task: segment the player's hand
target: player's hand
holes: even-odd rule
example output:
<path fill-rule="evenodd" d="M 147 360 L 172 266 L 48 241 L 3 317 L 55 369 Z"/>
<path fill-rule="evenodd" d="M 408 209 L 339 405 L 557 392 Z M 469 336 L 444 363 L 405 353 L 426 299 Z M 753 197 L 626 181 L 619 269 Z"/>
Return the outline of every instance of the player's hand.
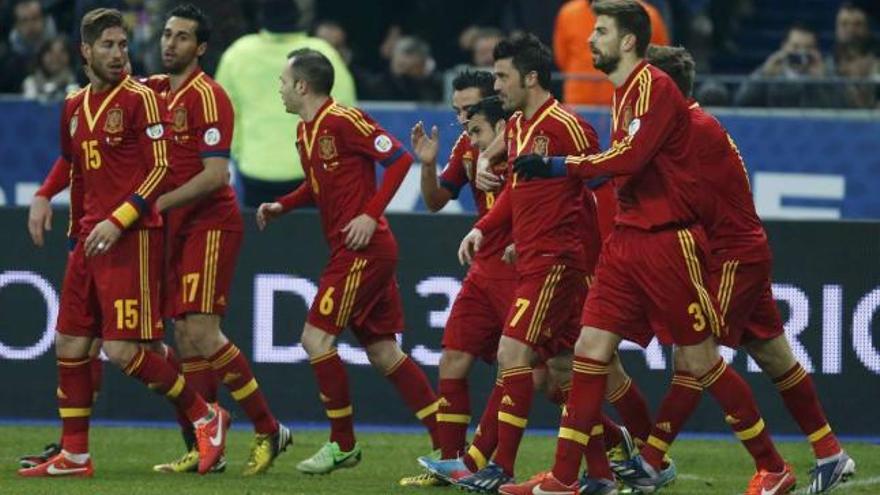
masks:
<path fill-rule="evenodd" d="M 505 249 L 502 255 L 502 261 L 508 264 L 513 265 L 515 264 L 517 259 L 517 255 L 516 251 L 515 244 L 511 243 Z"/>
<path fill-rule="evenodd" d="M 348 223 L 342 230 L 343 233 L 346 233 L 345 244 L 348 249 L 353 250 L 359 250 L 364 249 L 368 245 L 377 226 L 377 221 L 366 214 L 361 214 Z"/>
<path fill-rule="evenodd" d="M 53 211 L 50 202 L 46 197 L 40 196 L 34 196 L 30 205 L 28 219 L 28 230 L 34 244 L 38 247 L 44 246 L 44 231 L 50 231 L 51 229 Z"/>
<path fill-rule="evenodd" d="M 278 202 L 273 202 L 271 203 L 262 203 L 259 207 L 256 214 L 256 220 L 258 228 L 261 231 L 265 229 L 269 221 L 275 219 L 283 213 L 283 206 Z"/>
<path fill-rule="evenodd" d="M 416 157 L 422 165 L 428 164 L 435 165 L 439 151 L 439 132 L 437 126 L 432 126 L 430 138 L 426 133 L 423 122 L 419 121 L 411 130 L 411 145 Z"/>
<path fill-rule="evenodd" d="M 495 192 L 499 190 L 502 184 L 502 180 L 501 177 L 492 172 L 489 159 L 483 156 L 480 156 L 477 161 L 476 172 L 476 178 L 471 178 L 478 189 L 487 192 Z"/>
<path fill-rule="evenodd" d="M 540 178 L 548 178 L 553 176 L 551 168 L 546 158 L 536 154 L 525 154 L 516 158 L 513 167 L 515 172 L 521 177 L 525 179 Z"/>
<path fill-rule="evenodd" d="M 475 254 L 479 250 L 483 237 L 483 233 L 478 229 L 474 228 L 465 236 L 461 242 L 458 253 L 459 260 L 462 265 L 469 264 L 471 263 Z"/>
<path fill-rule="evenodd" d="M 110 220 L 103 220 L 94 227 L 87 237 L 84 247 L 86 256 L 92 256 L 102 254 L 108 251 L 118 240 L 123 232 Z"/>

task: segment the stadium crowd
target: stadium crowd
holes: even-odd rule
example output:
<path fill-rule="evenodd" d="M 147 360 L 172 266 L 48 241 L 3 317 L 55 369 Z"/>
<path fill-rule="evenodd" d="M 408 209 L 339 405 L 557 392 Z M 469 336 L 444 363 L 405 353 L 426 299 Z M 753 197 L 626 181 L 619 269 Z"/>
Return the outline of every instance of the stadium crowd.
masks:
<path fill-rule="evenodd" d="M 217 21 L 215 47 L 202 61 L 207 73 L 214 74 L 226 49 L 243 36 L 262 31 L 300 33 L 325 40 L 337 50 L 353 76 L 359 100 L 438 102 L 444 100 L 444 80 L 463 66 L 490 66 L 492 49 L 504 35 L 522 31 L 533 33 L 554 49 L 556 68 L 554 84 L 566 104 L 609 104 L 612 87 L 593 69 L 585 38 L 593 21 L 587 0 L 490 0 L 476 6 L 462 0 L 444 1 L 435 0 L 362 2 L 299 0 L 262 0 L 254 2 L 238 1 L 221 2 L 200 1 L 194 2 Z M 695 56 L 698 74 L 696 97 L 707 104 L 721 106 L 853 108 L 876 108 L 880 103 L 880 50 L 870 26 L 880 18 L 876 2 L 831 0 L 766 2 L 753 0 L 643 0 L 651 16 L 656 43 L 686 46 Z M 85 83 L 77 48 L 79 22 L 85 12 L 100 5 L 122 10 L 132 35 L 130 50 L 134 73 L 151 74 L 162 71 L 157 46 L 164 12 L 180 2 L 173 0 L 0 0 L 0 93 L 21 94 L 26 98 L 50 101 Z M 291 22 L 278 25 L 280 13 Z M 440 11 L 444 22 L 435 22 Z"/>

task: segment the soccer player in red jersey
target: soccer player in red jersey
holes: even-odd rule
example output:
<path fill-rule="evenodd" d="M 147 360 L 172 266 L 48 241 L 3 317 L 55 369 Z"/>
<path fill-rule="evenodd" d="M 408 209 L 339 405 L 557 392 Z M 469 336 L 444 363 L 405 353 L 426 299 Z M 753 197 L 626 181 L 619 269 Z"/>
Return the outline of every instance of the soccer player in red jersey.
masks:
<path fill-rule="evenodd" d="M 361 460 L 361 450 L 355 439 L 347 373 L 334 345 L 336 337 L 349 326 L 363 346 L 372 365 L 391 381 L 408 406 L 430 431 L 434 450 L 438 447 L 436 432 L 437 399 L 425 374 L 400 348 L 395 337 L 404 328 L 402 304 L 395 276 L 399 248 L 383 213 L 411 165 L 412 159 L 399 142 L 362 111 L 337 104 L 329 95 L 334 77 L 333 67 L 325 56 L 310 48 L 292 51 L 282 72 L 280 93 L 287 111 L 302 116 L 296 143 L 307 178 L 304 184 L 277 202 L 261 204 L 257 213 L 258 226 L 263 229 L 269 220 L 289 210 L 307 205 L 317 205 L 320 214 L 324 235 L 331 250 L 330 260 L 321 277 L 316 298 L 308 314 L 301 340 L 315 372 L 321 399 L 331 424 L 330 440 L 311 457 L 299 463 L 296 469 L 309 474 L 321 474 L 356 465 Z M 376 185 L 375 166 L 377 162 L 385 168 L 381 186 Z"/>
<path fill-rule="evenodd" d="M 766 234 L 754 206 L 744 162 L 733 140 L 718 121 L 692 99 L 695 63 L 686 49 L 679 47 L 663 47 L 650 45 L 647 52 L 648 62 L 668 74 L 688 101 L 692 128 L 692 142 L 699 157 L 699 178 L 706 188 L 700 214 L 709 242 L 709 267 L 712 290 L 717 294 L 729 331 L 720 340 L 720 344 L 734 348 L 743 347 L 776 385 L 786 407 L 812 445 L 817 465 L 811 472 L 810 493 L 826 493 L 855 473 L 855 463 L 841 447 L 826 418 L 811 379 L 794 355 L 785 334 L 781 319 L 771 292 L 772 255 Z M 662 456 L 700 402 L 702 391 L 698 381 L 678 362 L 671 386 L 660 407 L 654 428 L 641 454 L 656 470 L 662 468 Z"/>
<path fill-rule="evenodd" d="M 502 261 L 503 250 L 513 242 L 509 231 L 498 230 L 488 242 L 470 269 L 454 302 L 443 335 L 443 349 L 439 366 L 439 406 L 437 416 L 438 435 L 440 442 L 440 459 L 457 459 L 465 453 L 467 429 L 471 419 L 468 374 L 475 360 L 479 358 L 488 363 L 494 363 L 502 327 L 513 298 L 516 273 L 512 265 Z M 503 131 L 506 114 L 497 101 L 490 107 L 497 110 L 488 117 L 484 98 L 494 95 L 494 77 L 490 72 L 465 70 L 453 80 L 452 101 L 458 123 L 465 129 L 456 141 L 445 168 L 438 178 L 436 170 L 439 145 L 437 127 L 433 128 L 430 136 L 426 133 L 422 122 L 415 124 L 411 134 L 412 147 L 421 164 L 421 189 L 424 202 L 432 212 L 439 211 L 470 182 L 482 143 L 484 148 L 494 138 L 496 131 Z M 471 448 L 488 450 L 488 457 L 494 451 L 497 421 L 491 408 L 487 408 Z M 400 480 L 402 486 L 426 486 L 445 485 L 446 481 L 430 472 Z M 494 205 L 495 193 L 478 190 L 470 183 L 479 217 L 483 216 Z M 495 387 L 490 402 L 500 400 L 500 387 Z M 472 111 L 476 121 L 473 127 L 475 134 L 469 137 Z"/>
<path fill-rule="evenodd" d="M 61 129 L 61 155 L 71 163 L 71 194 L 73 205 L 82 204 L 82 216 L 78 222 L 77 243 L 69 259 L 63 285 L 56 343 L 59 373 L 58 399 L 63 431 L 62 452 L 39 466 L 18 471 L 25 477 L 68 476 L 92 476 L 93 469 L 88 450 L 88 429 L 92 398 L 89 351 L 94 336 L 103 336 L 103 350 L 114 364 L 179 406 L 195 424 L 201 456 L 199 471 L 203 473 L 223 454 L 229 417 L 221 408 L 207 404 L 166 361 L 164 357 L 151 349 L 161 349 L 162 325 L 157 302 L 162 249 L 161 218 L 153 209 L 154 198 L 162 191 L 167 168 L 167 138 L 156 95 L 152 90 L 131 80 L 124 70 L 127 60 L 127 39 L 120 11 L 96 8 L 85 15 L 82 22 L 82 53 L 91 70 L 89 86 L 65 100 Z"/>
<path fill-rule="evenodd" d="M 498 359 L 502 377 L 501 399 L 498 408 L 498 443 L 494 460 L 472 475 L 457 480 L 455 484 L 471 490 L 491 491 L 513 479 L 515 460 L 533 398 L 532 369 L 538 359 L 545 360 L 550 373 L 567 374 L 570 369 L 571 348 L 578 332 L 577 320 L 600 247 L 593 200 L 579 179 L 562 178 L 543 184 L 524 182 L 512 174 L 494 206 L 462 241 L 460 256 L 463 262 L 470 262 L 481 247 L 484 236 L 498 229 L 512 229 L 517 255 L 516 268 L 519 276 L 515 296 L 499 346 Z M 595 132 L 583 119 L 561 107 L 549 92 L 551 60 L 549 49 L 529 34 L 502 41 L 495 49 L 496 86 L 505 110 L 517 112 L 507 121 L 504 137 L 509 164 L 521 153 L 532 152 L 548 155 L 561 152 L 584 154 L 599 150 Z"/>
<path fill-rule="evenodd" d="M 588 437 L 593 426 L 599 424 L 601 401 L 606 385 L 609 362 L 623 337 L 645 346 L 655 334 L 664 345 L 675 344 L 686 367 L 721 405 L 728 423 L 755 460 L 757 470 L 748 492 L 769 495 L 787 492 L 796 483 L 790 466 L 782 459 L 771 440 L 747 383 L 720 358 L 714 336 L 721 336 L 725 327 L 716 299 L 707 289 L 706 236 L 698 223 L 697 158 L 692 148 L 690 118 L 686 101 L 668 75 L 644 62 L 644 57 L 650 37 L 650 21 L 643 7 L 634 0 L 607 0 L 593 4 L 597 20 L 590 42 L 596 67 L 606 72 L 616 89 L 612 114 L 612 147 L 605 152 L 584 157 L 550 158 L 533 155 L 521 157 L 515 165 L 518 174 L 535 179 L 560 175 L 585 179 L 610 175 L 619 197 L 615 229 L 605 244 L 582 318 L 583 328 L 575 349 L 572 390 L 561 422 L 554 468 L 522 484 L 502 486 L 500 492 L 515 495 L 544 491 L 608 495 L 616 491 L 601 437 Z M 668 482 L 670 469 L 659 472 L 649 465 L 641 465 L 640 484 L 650 491 Z M 586 456 L 589 475 L 579 487 L 577 478 L 580 462 Z"/>
<path fill-rule="evenodd" d="M 161 41 L 163 65 L 168 74 L 149 78 L 148 85 L 161 94 L 170 123 L 169 153 L 174 163 L 169 181 L 174 188 L 157 198 L 156 208 L 166 213 L 167 269 L 163 306 L 166 317 L 174 319 L 175 337 L 184 376 L 207 401 L 216 401 L 218 378 L 224 384 L 252 422 L 256 435 L 243 475 L 253 475 L 266 471 L 291 442 L 291 432 L 275 419 L 244 355 L 222 332 L 220 324 L 227 305 L 236 260 L 242 240 L 243 223 L 234 192 L 229 184 L 229 151 L 233 133 L 233 108 L 224 89 L 200 69 L 199 59 L 206 51 L 211 31 L 209 20 L 199 9 L 190 4 L 182 4 L 168 13 Z M 155 470 L 165 472 L 190 472 L 196 469 L 199 457 L 191 435 L 187 442 L 188 452 L 174 462 L 154 466 Z M 188 424 L 184 415 L 181 422 L 185 428 Z"/>
<path fill-rule="evenodd" d="M 71 165 L 68 160 L 59 155 L 40 188 L 36 191 L 29 207 L 28 224 L 28 231 L 35 246 L 40 247 L 44 246 L 44 233 L 52 228 L 53 211 L 50 202 L 52 198 L 69 186 Z M 97 396 L 101 387 L 103 375 L 103 364 L 99 356 L 102 343 L 101 339 L 94 339 L 89 352 L 93 403 Z M 45 462 L 61 452 L 61 442 L 47 444 L 42 453 L 25 455 L 19 458 L 19 463 L 22 468 L 29 468 Z M 73 234 L 73 230 L 81 215 L 79 209 L 80 205 L 71 204 L 68 226 L 68 242 L 71 252 L 76 242 L 76 238 Z"/>

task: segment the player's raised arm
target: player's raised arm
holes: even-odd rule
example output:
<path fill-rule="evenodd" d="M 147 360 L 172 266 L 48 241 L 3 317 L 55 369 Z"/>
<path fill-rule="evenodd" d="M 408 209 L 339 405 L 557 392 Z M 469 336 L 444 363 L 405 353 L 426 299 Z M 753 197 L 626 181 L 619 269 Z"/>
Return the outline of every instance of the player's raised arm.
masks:
<path fill-rule="evenodd" d="M 444 177 L 449 170 L 456 175 L 459 180 L 448 181 L 443 178 L 438 179 L 437 168 L 437 158 L 439 150 L 439 132 L 436 126 L 432 127 L 430 136 L 426 132 L 423 122 L 419 121 L 411 130 L 411 145 L 416 157 L 421 165 L 421 190 L 423 199 L 427 208 L 432 212 L 440 211 L 451 199 L 457 196 L 461 186 L 468 181 L 465 174 L 463 184 L 460 179 L 464 169 L 460 166 L 452 170 L 453 162 L 452 157 L 443 173 Z"/>

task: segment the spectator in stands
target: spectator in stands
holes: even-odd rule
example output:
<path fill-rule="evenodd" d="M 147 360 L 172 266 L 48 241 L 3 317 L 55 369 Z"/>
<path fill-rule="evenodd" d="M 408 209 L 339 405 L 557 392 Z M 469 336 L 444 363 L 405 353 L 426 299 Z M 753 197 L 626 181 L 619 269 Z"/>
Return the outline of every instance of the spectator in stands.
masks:
<path fill-rule="evenodd" d="M 63 36 L 58 36 L 43 43 L 38 52 L 37 57 L 38 62 L 35 71 L 24 80 L 22 91 L 25 98 L 38 100 L 46 102 L 64 99 L 67 94 L 79 88 L 71 64 L 72 56 L 68 39 Z"/>
<path fill-rule="evenodd" d="M 355 88 L 351 74 L 337 51 L 324 40 L 310 36 L 299 30 L 299 12 L 295 0 L 260 0 L 257 6 L 257 16 L 261 29 L 258 33 L 245 35 L 233 43 L 222 55 L 217 70 L 216 79 L 227 91 L 235 109 L 235 132 L 232 145 L 232 155 L 241 184 L 242 200 L 245 205 L 255 207 L 264 202 L 270 202 L 294 189 L 303 181 L 304 174 L 293 143 L 299 119 L 289 116 L 278 102 L 278 73 L 291 51 L 300 48 L 313 48 L 328 57 L 334 67 L 335 79 L 331 94 L 340 103 L 350 105 L 355 103 Z"/>
<path fill-rule="evenodd" d="M 610 105 L 614 88 L 605 75 L 594 67 L 588 40 L 595 24 L 595 16 L 590 5 L 593 0 L 571 0 L 560 9 L 556 19 L 556 27 L 553 34 L 553 50 L 556 63 L 566 77 L 563 87 L 563 102 L 570 104 Z M 663 20 L 656 8 L 644 1 L 640 1 L 650 16 L 652 32 L 651 43 L 668 46 L 670 40 Z"/>
<path fill-rule="evenodd" d="M 386 72 L 372 80 L 363 92 L 365 98 L 376 100 L 434 102 L 442 100 L 442 82 L 434 72 L 434 62 L 431 56 L 429 45 L 421 39 L 413 36 L 403 36 L 397 40 L 393 47 L 389 66 Z"/>
<path fill-rule="evenodd" d="M 475 34 L 472 46 L 472 58 L 471 63 L 473 67 L 489 68 L 493 67 L 494 61 L 493 53 L 495 47 L 504 37 L 503 32 L 496 28 L 479 28 Z"/>
<path fill-rule="evenodd" d="M 802 23 L 795 23 L 788 30 L 780 49 L 775 52 L 752 74 L 751 79 L 740 87 L 734 99 L 735 104 L 742 106 L 797 107 L 815 107 L 819 108 L 840 107 L 845 105 L 842 93 L 836 84 L 821 81 L 829 75 L 818 46 L 817 34 Z"/>
<path fill-rule="evenodd" d="M 850 2 L 844 2 L 837 12 L 835 28 L 835 43 L 833 51 L 825 60 L 829 73 L 837 76 L 857 80 L 846 85 L 844 90 L 848 106 L 856 108 L 873 108 L 877 103 L 877 91 L 880 87 L 880 61 L 876 52 L 870 30 L 868 16 L 862 8 Z"/>
<path fill-rule="evenodd" d="M 39 0 L 17 0 L 13 9 L 14 24 L 8 38 L 8 43 L 0 48 L 0 93 L 19 93 L 22 88 L 22 83 L 36 64 L 38 50 L 44 42 L 52 38 L 55 34 L 55 26 L 51 18 L 44 15 L 43 9 Z"/>
<path fill-rule="evenodd" d="M 347 33 L 341 24 L 333 20 L 323 20 L 316 25 L 313 35 L 326 41 L 338 51 L 340 55 L 347 64 L 352 64 L 353 53 L 347 42 Z"/>

